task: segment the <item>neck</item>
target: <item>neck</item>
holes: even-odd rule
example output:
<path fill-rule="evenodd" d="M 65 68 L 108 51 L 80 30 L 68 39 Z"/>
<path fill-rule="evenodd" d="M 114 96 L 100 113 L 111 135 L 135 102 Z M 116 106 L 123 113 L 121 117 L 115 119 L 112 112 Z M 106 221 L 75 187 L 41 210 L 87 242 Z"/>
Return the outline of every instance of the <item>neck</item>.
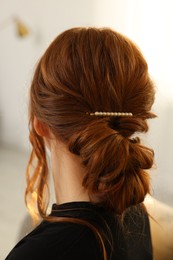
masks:
<path fill-rule="evenodd" d="M 56 202 L 58 204 L 67 203 L 65 202 L 84 201 L 90 201 L 89 197 L 88 192 L 82 185 L 83 178 L 85 174 L 85 170 L 81 162 L 80 157 L 77 156 L 69 152 L 67 148 L 64 144 L 61 144 L 57 143 L 59 144 L 53 146 L 53 148 L 51 148 L 51 156 L 52 170 L 55 190 Z"/>

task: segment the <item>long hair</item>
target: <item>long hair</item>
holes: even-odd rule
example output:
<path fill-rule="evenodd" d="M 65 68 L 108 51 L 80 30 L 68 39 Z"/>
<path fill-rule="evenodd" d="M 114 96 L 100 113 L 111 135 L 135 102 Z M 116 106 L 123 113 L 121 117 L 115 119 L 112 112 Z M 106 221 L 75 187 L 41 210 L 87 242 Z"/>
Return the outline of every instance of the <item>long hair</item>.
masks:
<path fill-rule="evenodd" d="M 147 119 L 155 117 L 151 110 L 155 93 L 153 85 L 148 72 L 148 66 L 139 49 L 134 43 L 124 36 L 110 29 L 84 28 L 73 28 L 62 33 L 52 42 L 38 63 L 32 83 L 30 93 L 30 138 L 33 148 L 27 170 L 27 178 L 26 201 L 32 211 L 35 206 L 42 218 L 47 218 L 46 212 L 48 203 L 47 183 L 48 175 L 48 169 L 45 150 L 45 145 L 42 137 L 38 136 L 33 126 L 34 115 L 49 127 L 53 134 L 65 142 L 71 152 L 81 157 L 87 172 L 83 180 L 83 185 L 88 191 L 91 197 L 94 196 L 100 204 L 110 211 L 120 215 L 129 207 L 143 202 L 145 195 L 150 192 L 150 179 L 148 171 L 153 165 L 153 151 L 141 144 L 140 138 L 135 134 L 148 131 Z M 94 111 L 115 112 L 131 112 L 133 116 L 114 117 L 106 116 L 90 116 L 89 113 Z M 30 167 L 34 164 L 35 168 Z"/>

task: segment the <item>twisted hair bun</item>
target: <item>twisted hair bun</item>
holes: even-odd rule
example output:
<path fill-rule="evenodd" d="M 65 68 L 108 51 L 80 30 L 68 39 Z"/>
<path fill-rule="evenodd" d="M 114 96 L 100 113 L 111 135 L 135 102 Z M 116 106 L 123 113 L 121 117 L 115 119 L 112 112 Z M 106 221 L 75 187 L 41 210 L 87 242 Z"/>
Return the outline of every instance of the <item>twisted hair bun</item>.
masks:
<path fill-rule="evenodd" d="M 87 173 L 83 181 L 83 185 L 88 189 L 91 195 L 96 201 L 101 203 L 111 211 L 121 214 L 124 210 L 130 206 L 136 205 L 143 202 L 145 196 L 149 191 L 149 174 L 144 170 L 152 168 L 153 162 L 153 151 L 150 149 L 140 144 L 140 139 L 138 138 L 129 139 L 127 136 L 131 135 L 135 130 L 135 126 L 137 131 L 147 131 L 147 124 L 136 118 L 121 118 L 120 121 L 122 120 L 125 128 L 119 131 L 111 129 L 105 120 L 97 120 L 97 122 L 93 122 L 81 132 L 74 134 L 70 141 L 69 148 L 71 152 L 81 156 L 83 163 L 87 169 Z"/>

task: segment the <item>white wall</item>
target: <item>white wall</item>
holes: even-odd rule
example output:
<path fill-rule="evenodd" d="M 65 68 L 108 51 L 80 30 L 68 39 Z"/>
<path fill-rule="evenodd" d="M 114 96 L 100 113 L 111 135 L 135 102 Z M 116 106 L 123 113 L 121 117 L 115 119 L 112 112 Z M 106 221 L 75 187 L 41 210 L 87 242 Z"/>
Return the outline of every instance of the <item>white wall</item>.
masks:
<path fill-rule="evenodd" d="M 0 8 L 1 12 L 0 23 L 0 138 L 1 142 L 22 148 L 28 147 L 28 143 L 27 138 L 28 134 L 27 125 L 27 102 L 28 90 L 35 65 L 38 59 L 48 45 L 58 33 L 68 28 L 76 26 L 90 26 L 94 24 L 94 9 L 93 5 L 94 1 L 90 0 L 84 1 L 77 0 L 69 1 L 65 0 L 61 1 L 55 0 L 29 0 L 12 0 L 14 1 L 7 0 L 5 1 L 0 1 Z M 15 33 L 15 26 L 12 21 L 9 21 L 9 18 L 15 15 L 19 16 L 27 25 L 30 29 L 31 34 L 26 38 L 18 38 Z"/>

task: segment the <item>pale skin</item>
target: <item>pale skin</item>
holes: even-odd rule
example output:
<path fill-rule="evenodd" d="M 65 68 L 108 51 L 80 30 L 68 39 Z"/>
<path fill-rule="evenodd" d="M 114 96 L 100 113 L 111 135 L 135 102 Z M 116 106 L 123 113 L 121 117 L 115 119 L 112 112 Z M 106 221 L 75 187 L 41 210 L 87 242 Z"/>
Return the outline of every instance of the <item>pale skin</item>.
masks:
<path fill-rule="evenodd" d="M 81 163 L 80 158 L 79 158 L 73 154 L 68 151 L 66 145 L 61 142 L 56 140 L 52 140 L 50 143 L 51 160 L 52 166 L 53 179 L 54 179 L 55 192 L 57 204 L 60 204 L 73 201 L 90 201 L 89 196 L 87 191 L 82 185 L 82 181 L 85 174 L 85 170 Z"/>
<path fill-rule="evenodd" d="M 56 137 L 49 131 L 48 127 L 40 123 L 35 117 L 34 122 L 34 127 L 38 135 L 43 137 L 51 155 L 51 162 L 53 178 L 54 182 L 56 202 L 58 204 L 75 201 L 90 201 L 89 197 L 88 192 L 82 185 L 82 181 L 85 175 L 85 170 L 82 165 L 80 157 L 77 156 L 68 151 L 67 146 Z"/>
<path fill-rule="evenodd" d="M 49 128 L 44 124 L 40 123 L 35 116 L 34 123 L 34 127 L 38 135 L 42 136 L 48 149 L 50 150 L 52 171 L 54 183 L 55 191 L 56 203 L 59 204 L 76 201 L 90 201 L 87 189 L 83 188 L 82 181 L 86 173 L 85 169 L 82 165 L 80 157 L 77 156 L 69 152 L 67 145 L 62 142 L 50 132 Z M 151 232 L 153 248 L 154 256 L 154 260 L 172 260 L 173 258 L 173 209 L 160 202 L 156 200 L 151 197 L 147 197 L 144 202 L 149 214 L 153 217 L 155 221 L 151 218 L 150 219 Z"/>

